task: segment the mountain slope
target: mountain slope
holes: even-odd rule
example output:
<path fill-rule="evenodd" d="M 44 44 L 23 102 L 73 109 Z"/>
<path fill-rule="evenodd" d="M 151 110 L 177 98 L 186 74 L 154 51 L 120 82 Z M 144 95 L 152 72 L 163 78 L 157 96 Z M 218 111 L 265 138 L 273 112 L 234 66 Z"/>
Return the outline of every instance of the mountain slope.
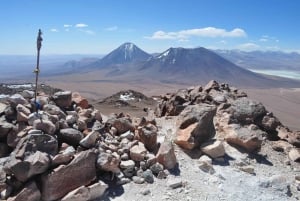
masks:
<path fill-rule="evenodd" d="M 126 64 L 137 63 L 142 61 L 146 61 L 147 59 L 151 57 L 151 55 L 142 50 L 138 47 L 132 43 L 125 43 L 120 46 L 101 59 L 91 65 L 92 66 L 96 68 L 107 67 L 114 66 L 118 66 Z"/>
<path fill-rule="evenodd" d="M 214 50 L 214 52 L 236 64 L 242 67 L 251 69 L 276 70 L 281 70 L 300 71 L 300 54 L 299 54 L 295 52 L 289 53 L 278 51 L 256 51 L 248 52 L 236 50 Z"/>
<path fill-rule="evenodd" d="M 145 75 L 158 77 L 164 80 L 185 82 L 189 83 L 196 82 L 207 82 L 212 79 L 237 85 L 248 86 L 261 86 L 270 85 L 275 86 L 277 81 L 267 78 L 242 68 L 229 61 L 215 53 L 207 49 L 201 47 L 199 48 L 190 49 L 182 48 L 171 48 L 160 54 L 148 60 L 144 64 L 139 70 L 140 73 Z"/>

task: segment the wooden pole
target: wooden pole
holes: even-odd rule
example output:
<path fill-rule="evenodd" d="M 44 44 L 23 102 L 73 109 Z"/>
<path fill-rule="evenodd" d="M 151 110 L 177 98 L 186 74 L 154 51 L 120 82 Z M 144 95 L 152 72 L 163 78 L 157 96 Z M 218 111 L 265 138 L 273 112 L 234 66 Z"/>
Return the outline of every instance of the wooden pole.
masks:
<path fill-rule="evenodd" d="M 42 44 L 42 40 L 43 40 L 41 36 L 42 34 L 42 33 L 40 28 L 38 32 L 37 43 L 37 62 L 36 69 L 34 71 L 35 75 L 36 73 L 35 88 L 35 95 L 34 99 L 35 109 L 38 114 L 38 107 L 37 98 L 38 82 L 38 78 L 40 70 L 39 65 L 40 55 L 40 51 Z"/>

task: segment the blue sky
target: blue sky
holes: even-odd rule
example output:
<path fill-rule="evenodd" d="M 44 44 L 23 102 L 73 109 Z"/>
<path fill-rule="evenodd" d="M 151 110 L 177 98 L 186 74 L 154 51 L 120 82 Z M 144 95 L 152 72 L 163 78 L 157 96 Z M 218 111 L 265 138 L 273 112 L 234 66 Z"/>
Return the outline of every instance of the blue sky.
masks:
<path fill-rule="evenodd" d="M 299 24 L 300 18 L 300 1 L 296 0 L 46 0 L 0 0 L 1 5 L 0 14 L 1 35 L 0 40 L 0 54 L 35 54 L 35 42 L 38 29 L 42 29 L 44 38 L 42 50 L 42 54 L 106 54 L 125 42 L 132 42 L 149 53 L 161 52 L 170 47 L 185 47 L 189 48 L 202 46 L 207 48 L 220 49 L 263 50 L 300 51 L 300 28 Z"/>

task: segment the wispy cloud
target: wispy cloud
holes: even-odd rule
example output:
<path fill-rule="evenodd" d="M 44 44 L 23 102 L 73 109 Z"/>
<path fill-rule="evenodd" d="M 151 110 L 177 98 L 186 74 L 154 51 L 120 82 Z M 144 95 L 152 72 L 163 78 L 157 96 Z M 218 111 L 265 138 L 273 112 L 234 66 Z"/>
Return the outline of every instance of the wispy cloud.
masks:
<path fill-rule="evenodd" d="M 249 51 L 256 50 L 260 48 L 260 46 L 254 43 L 248 42 L 250 43 L 246 43 L 238 45 L 237 48 L 242 50 Z"/>
<path fill-rule="evenodd" d="M 68 28 L 73 26 L 69 24 L 65 24 L 64 25 L 63 24 L 64 28 Z"/>
<path fill-rule="evenodd" d="M 110 26 L 112 27 L 108 27 L 103 30 L 110 31 L 114 31 L 118 30 L 118 26 Z"/>
<path fill-rule="evenodd" d="M 246 32 L 242 29 L 240 28 L 236 28 L 230 31 L 228 31 L 224 29 L 212 27 L 203 27 L 205 28 L 190 29 L 186 30 L 182 30 L 175 32 L 156 31 L 150 36 L 144 37 L 149 39 L 168 40 L 174 40 L 187 39 L 191 37 L 208 37 L 212 38 L 221 37 L 225 38 L 226 37 L 245 37 L 247 36 Z"/>
<path fill-rule="evenodd" d="M 59 30 L 55 28 L 50 29 L 51 32 L 59 32 Z"/>
<path fill-rule="evenodd" d="M 89 35 L 94 35 L 97 33 L 93 32 L 95 31 L 89 30 L 80 29 L 80 31 Z"/>
<path fill-rule="evenodd" d="M 74 26 L 77 28 L 81 28 L 88 27 L 88 25 L 83 23 L 79 23 Z"/>
<path fill-rule="evenodd" d="M 266 38 L 262 38 L 258 40 L 262 42 L 267 42 L 269 40 Z"/>

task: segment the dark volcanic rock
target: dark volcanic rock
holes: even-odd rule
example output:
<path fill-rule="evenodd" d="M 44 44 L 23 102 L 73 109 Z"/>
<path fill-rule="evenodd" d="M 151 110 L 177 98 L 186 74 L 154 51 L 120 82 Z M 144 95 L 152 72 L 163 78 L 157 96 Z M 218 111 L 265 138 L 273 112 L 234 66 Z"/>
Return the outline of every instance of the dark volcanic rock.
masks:
<path fill-rule="evenodd" d="M 45 201 L 49 201 L 56 200 L 61 198 L 69 192 L 83 185 L 87 185 L 96 178 L 96 154 L 91 150 L 87 150 L 89 151 L 84 151 L 80 153 L 73 159 L 71 163 L 65 166 L 60 166 L 54 170 L 42 176 L 42 187 L 41 185 L 42 199 Z"/>

